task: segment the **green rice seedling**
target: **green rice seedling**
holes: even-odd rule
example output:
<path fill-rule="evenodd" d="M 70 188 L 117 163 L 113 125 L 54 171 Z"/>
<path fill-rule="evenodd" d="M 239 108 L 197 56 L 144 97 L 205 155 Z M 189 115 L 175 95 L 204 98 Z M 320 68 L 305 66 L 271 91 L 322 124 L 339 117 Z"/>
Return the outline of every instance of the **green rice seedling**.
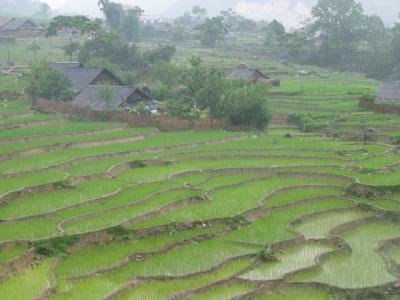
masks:
<path fill-rule="evenodd" d="M 0 126 L 5 126 L 12 125 L 16 123 L 24 123 L 42 121 L 58 120 L 62 120 L 62 116 L 55 114 L 36 114 L 29 116 L 30 115 L 25 115 L 17 116 L 10 118 L 0 119 Z"/>
<path fill-rule="evenodd" d="M 150 137 L 142 141 L 119 143 L 90 147 L 85 147 L 69 149 L 65 149 L 48 153 L 42 153 L 33 155 L 26 157 L 17 158 L 5 161 L 0 161 L 0 168 L 6 174 L 25 171 L 29 171 L 46 167 L 61 164 L 79 158 L 103 154 L 120 153 L 143 150 L 147 148 L 176 147 L 179 145 L 185 145 L 190 146 L 190 144 L 195 143 L 211 141 L 218 142 L 218 139 L 239 135 L 236 133 L 231 133 L 222 130 L 216 131 L 178 133 L 165 133 Z"/>
<path fill-rule="evenodd" d="M 20 256 L 25 253 L 28 249 L 28 245 L 23 243 L 19 243 L 10 247 L 2 248 L 0 248 L 0 262 L 8 261 Z"/>
<path fill-rule="evenodd" d="M 350 210 L 333 211 L 329 211 L 312 217 L 294 226 L 293 229 L 303 235 L 307 239 L 321 239 L 329 237 L 329 232 L 340 225 L 344 224 L 366 217 L 376 214 L 375 212 L 358 210 L 354 209 L 348 209 Z"/>
<path fill-rule="evenodd" d="M 43 239 L 52 237 L 56 234 L 58 221 L 51 219 L 42 218 L 38 219 L 28 220 L 12 223 L 0 223 L 0 241 L 30 240 Z"/>
<path fill-rule="evenodd" d="M 47 135 L 70 133 L 75 133 L 85 131 L 89 131 L 99 129 L 118 127 L 122 125 L 121 123 L 90 122 L 88 121 L 72 121 L 66 124 L 56 124 L 39 126 L 28 128 L 20 128 L 16 129 L 4 130 L 0 132 L 0 139 L 14 138 L 19 137 Z"/>
<path fill-rule="evenodd" d="M 228 187 L 216 190 L 208 195 L 212 201 L 194 203 L 189 206 L 179 208 L 173 211 L 160 216 L 145 220 L 137 224 L 132 225 L 132 228 L 144 228 L 174 222 L 182 222 L 198 220 L 203 220 L 216 218 L 233 217 L 243 212 L 261 205 L 261 199 L 275 190 L 285 187 L 307 184 L 311 180 L 315 183 L 326 183 L 326 179 L 313 176 L 306 178 L 300 178 L 280 177 L 276 177 L 238 185 L 234 187 Z"/>
<path fill-rule="evenodd" d="M 294 299 L 299 300 L 333 300 L 338 298 L 331 294 L 330 294 L 328 290 L 319 287 L 307 286 L 288 286 L 290 287 L 271 290 L 267 290 L 254 297 L 254 299 L 259 300 L 290 300 Z"/>
<path fill-rule="evenodd" d="M 326 186 L 321 186 L 317 188 L 314 186 L 309 186 L 293 187 L 292 189 L 280 191 L 269 198 L 265 201 L 265 207 L 272 207 L 282 205 L 296 201 L 300 200 L 314 197 L 329 196 L 340 196 L 344 192 L 343 188 L 328 185 Z"/>
<path fill-rule="evenodd" d="M 0 282 L 0 299 L 34 299 L 39 296 L 42 291 L 46 289 L 49 285 L 49 279 L 48 275 L 51 267 L 54 262 L 54 259 L 49 259 L 41 262 L 37 265 L 23 271 L 7 279 Z"/>
<path fill-rule="evenodd" d="M 249 272 L 239 276 L 244 279 L 265 281 L 268 280 L 275 280 L 284 278 L 287 274 L 306 268 L 314 266 L 316 263 L 316 259 L 323 254 L 335 250 L 335 247 L 329 244 L 314 242 L 306 242 L 306 243 L 287 248 L 273 254 L 277 259 L 277 261 L 265 263 L 257 267 Z"/>
<path fill-rule="evenodd" d="M 237 244 L 217 239 L 207 240 L 201 242 L 188 244 L 174 249 L 166 253 L 152 256 L 140 261 L 134 261 L 123 267 L 105 274 L 104 276 L 127 279 L 136 277 L 157 276 L 181 276 L 206 271 L 221 264 L 227 260 L 233 258 L 256 253 L 262 249 L 258 246 Z"/>
<path fill-rule="evenodd" d="M 81 220 L 69 222 L 64 225 L 65 232 L 69 234 L 76 234 L 94 231 L 103 228 L 118 225 L 130 219 L 156 211 L 166 205 L 180 200 L 201 195 L 198 190 L 194 190 L 182 189 L 180 190 L 171 192 L 167 192 L 156 196 L 143 203 L 134 206 L 119 208 L 114 210 L 103 212 Z"/>
<path fill-rule="evenodd" d="M 275 243 L 293 238 L 296 236 L 292 231 L 289 231 L 287 227 L 290 222 L 302 216 L 313 213 L 334 208 L 343 208 L 352 206 L 352 203 L 346 200 L 334 198 L 330 199 L 327 199 L 323 201 L 317 200 L 308 202 L 304 204 L 296 205 L 289 208 L 281 208 L 273 211 L 265 217 L 256 221 L 250 225 L 232 232 L 225 236 L 226 239 L 238 241 L 242 242 L 262 244 L 262 245 Z"/>
<path fill-rule="evenodd" d="M 247 267 L 253 262 L 253 259 L 245 258 L 241 258 L 230 262 L 213 271 L 204 274 L 194 275 L 190 277 L 180 279 L 162 280 L 154 280 L 140 283 L 135 285 L 118 295 L 115 299 L 155 299 L 165 299 L 178 293 L 188 290 L 201 287 L 207 284 L 227 278 Z M 61 291 L 51 298 L 59 300 L 66 299 L 100 299 L 110 294 L 127 282 L 126 278 L 117 278 L 105 275 L 101 275 L 87 279 L 80 280 L 74 284 L 73 288 L 64 292 Z"/>
<path fill-rule="evenodd" d="M 187 299 L 195 300 L 208 299 L 221 300 L 225 299 L 227 300 L 247 293 L 257 288 L 257 284 L 255 283 L 241 282 L 231 282 L 221 285 L 215 286 L 204 291 L 200 293 L 195 294 Z"/>
<path fill-rule="evenodd" d="M 8 100 L 4 100 L 0 101 L 0 115 L 11 115 L 21 113 L 27 113 L 31 112 L 28 107 L 28 105 L 26 101 L 22 100 L 14 100 L 6 101 Z M 2 79 L 6 78 L 4 77 L 0 77 Z"/>
<path fill-rule="evenodd" d="M 106 268 L 121 262 L 127 257 L 136 253 L 147 253 L 156 252 L 168 245 L 177 241 L 183 240 L 191 237 L 216 231 L 221 228 L 218 226 L 209 228 L 188 230 L 177 232 L 172 232 L 160 235 L 157 235 L 144 238 L 125 241 L 118 241 L 103 245 L 92 245 L 84 248 L 64 258 L 62 262 L 56 267 L 56 274 L 58 278 L 66 278 L 83 275 L 100 268 Z"/>
<path fill-rule="evenodd" d="M 56 171 L 45 171 L 41 172 L 37 172 L 33 174 L 26 176 L 22 176 L 2 177 L 1 179 L 0 192 L 0 196 L 10 192 L 21 189 L 25 187 L 34 186 L 63 180 L 66 176 L 64 173 Z"/>
<path fill-rule="evenodd" d="M 87 135 L 68 137 L 56 137 L 43 140 L 24 142 L 8 143 L 1 146 L 0 151 L 1 154 L 9 153 L 31 149 L 36 148 L 45 147 L 49 147 L 57 144 L 61 144 L 70 145 L 80 143 L 85 143 L 105 141 L 111 142 L 116 139 L 133 138 L 133 137 L 154 132 L 155 129 L 151 128 L 128 128 L 116 131 L 108 132 L 95 132 L 91 135 Z"/>
<path fill-rule="evenodd" d="M 296 281 L 309 282 L 307 281 L 319 282 L 342 288 L 365 288 L 378 286 L 397 281 L 397 278 L 392 275 L 388 272 L 387 266 L 384 260 L 377 251 L 380 242 L 384 240 L 400 237 L 399 225 L 388 223 L 369 223 L 371 224 L 362 225 L 348 231 L 341 236 L 351 248 L 351 253 L 345 253 L 342 252 L 328 257 L 319 268 L 295 275 L 291 280 Z"/>
<path fill-rule="evenodd" d="M 114 179 L 113 180 L 101 179 L 97 180 L 85 181 L 76 186 L 66 189 L 65 188 L 54 191 L 46 191 L 20 198 L 18 200 L 10 202 L 0 210 L 0 218 L 9 218 L 41 214 L 61 208 L 79 203 L 83 201 L 102 196 L 115 191 L 128 184 L 122 180 Z"/>
<path fill-rule="evenodd" d="M 398 244 L 396 244 L 396 245 L 390 248 L 387 252 L 389 255 L 398 266 L 400 266 L 400 245 Z"/>

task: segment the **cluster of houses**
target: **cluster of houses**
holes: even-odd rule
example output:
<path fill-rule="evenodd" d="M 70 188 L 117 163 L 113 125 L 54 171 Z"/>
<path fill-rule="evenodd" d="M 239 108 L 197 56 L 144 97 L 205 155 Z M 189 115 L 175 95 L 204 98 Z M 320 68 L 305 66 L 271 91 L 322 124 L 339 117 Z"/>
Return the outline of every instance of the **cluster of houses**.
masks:
<path fill-rule="evenodd" d="M 74 98 L 72 104 L 81 108 L 88 108 L 101 111 L 112 111 L 119 110 L 128 111 L 133 110 L 141 102 L 149 112 L 156 114 L 165 110 L 164 105 L 153 99 L 149 88 L 145 86 L 139 87 L 132 87 L 124 85 L 115 75 L 106 69 L 102 68 L 94 68 L 86 67 L 78 63 L 53 63 L 48 66 L 66 75 L 71 81 L 74 94 Z M 111 92 L 112 97 L 112 101 L 108 102 L 104 101 L 100 92 L 99 86 L 108 86 Z"/>
<path fill-rule="evenodd" d="M 75 106 L 82 108 L 88 108 L 100 111 L 113 111 L 117 110 L 128 111 L 134 110 L 141 102 L 147 110 L 153 114 L 157 114 L 165 111 L 166 109 L 164 105 L 151 97 L 151 91 L 147 86 L 133 87 L 124 85 L 113 73 L 106 69 L 86 67 L 79 63 L 51 63 L 50 67 L 66 75 L 71 81 L 74 94 L 74 98 L 71 103 Z M 273 86 L 280 86 L 280 81 L 271 79 L 259 70 L 248 67 L 244 65 L 243 64 L 225 76 L 229 79 L 242 79 L 253 83 L 264 82 Z M 100 92 L 100 86 L 108 86 L 112 94 L 112 101 L 109 103 L 104 100 Z"/>
<path fill-rule="evenodd" d="M 43 35 L 44 29 L 31 20 L 30 19 L 20 18 L 6 17 L 0 16 L 0 38 L 19 38 L 34 37 Z"/>

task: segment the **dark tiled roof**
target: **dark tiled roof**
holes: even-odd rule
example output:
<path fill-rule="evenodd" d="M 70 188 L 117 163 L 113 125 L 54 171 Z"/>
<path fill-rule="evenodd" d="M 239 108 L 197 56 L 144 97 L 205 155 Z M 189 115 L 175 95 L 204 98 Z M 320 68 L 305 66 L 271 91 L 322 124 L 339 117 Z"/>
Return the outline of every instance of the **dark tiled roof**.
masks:
<path fill-rule="evenodd" d="M 250 68 L 244 65 L 242 65 L 238 67 L 230 73 L 227 76 L 228 79 L 237 79 L 250 80 L 253 76 L 258 74 L 258 75 L 262 77 L 262 78 L 269 79 L 269 77 L 268 77 L 259 70 L 258 69 Z"/>
<path fill-rule="evenodd" d="M 80 63 L 54 63 L 49 65 L 50 67 L 59 71 L 63 73 L 69 77 L 72 83 L 73 89 L 76 95 L 83 90 L 93 82 L 101 73 L 106 71 L 105 69 L 97 68 L 91 68 L 82 66 Z"/>
<path fill-rule="evenodd" d="M 35 23 L 28 19 L 16 18 L 15 18 L 8 22 L 0 29 L 3 31 L 14 31 L 19 29 L 25 25 L 27 24 L 30 26 L 26 26 L 30 28 L 41 29 L 41 27 L 35 24 Z"/>
<path fill-rule="evenodd" d="M 143 102 L 146 107 L 150 110 L 157 110 L 163 107 L 162 104 L 157 101 L 152 99 L 146 92 L 146 90 L 142 88 L 138 88 L 121 86 L 109 86 L 112 90 L 113 97 L 110 103 L 105 102 L 101 97 L 99 91 L 99 86 L 95 86 L 91 85 L 86 88 L 79 94 L 76 97 L 72 102 L 73 105 L 84 108 L 89 107 L 94 110 L 105 111 L 111 111 L 115 110 L 120 107 L 123 108 L 127 107 L 130 108 L 136 106 L 139 102 Z M 137 93 L 138 97 L 134 103 L 128 103 L 129 98 Z"/>
<path fill-rule="evenodd" d="M 103 100 L 99 94 L 99 86 L 94 86 L 92 85 L 87 87 L 79 94 L 75 98 L 72 103 L 76 106 L 83 108 L 89 106 L 91 109 L 105 111 L 112 111 L 116 109 L 128 99 L 134 92 L 135 88 L 131 87 L 115 86 L 110 87 L 112 90 L 113 98 L 111 102 L 107 103 Z"/>
<path fill-rule="evenodd" d="M 1 16 L 0 17 L 0 29 L 8 23 L 12 21 L 14 18 L 7 17 Z"/>
<path fill-rule="evenodd" d="M 379 88 L 378 95 L 378 99 L 383 102 L 390 102 L 398 104 L 400 104 L 400 81 L 388 81 L 382 83 Z"/>

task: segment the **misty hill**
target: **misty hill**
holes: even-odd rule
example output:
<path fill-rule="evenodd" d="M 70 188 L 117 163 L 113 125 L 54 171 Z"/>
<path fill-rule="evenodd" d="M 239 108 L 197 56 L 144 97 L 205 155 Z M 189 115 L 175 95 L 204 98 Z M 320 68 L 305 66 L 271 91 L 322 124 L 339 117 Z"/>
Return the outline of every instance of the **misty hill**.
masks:
<path fill-rule="evenodd" d="M 190 11 L 193 6 L 197 5 L 203 7 L 207 7 L 209 15 L 218 15 L 222 10 L 226 10 L 230 8 L 234 8 L 241 2 L 259 3 L 261 4 L 267 2 L 264 0 L 253 0 L 249 1 L 237 0 L 217 0 L 219 1 L 211 0 L 179 0 L 169 8 L 166 12 L 167 15 L 172 16 L 177 16 L 181 15 L 186 11 Z M 310 6 L 314 5 L 317 1 L 315 0 L 303 0 L 302 2 Z M 289 0 L 291 5 L 295 5 L 298 0 Z"/>
<path fill-rule="evenodd" d="M 30 16 L 34 14 L 39 12 L 41 10 L 42 2 L 38 0 L 0 0 L 0 14 L 12 15 L 17 16 Z"/>

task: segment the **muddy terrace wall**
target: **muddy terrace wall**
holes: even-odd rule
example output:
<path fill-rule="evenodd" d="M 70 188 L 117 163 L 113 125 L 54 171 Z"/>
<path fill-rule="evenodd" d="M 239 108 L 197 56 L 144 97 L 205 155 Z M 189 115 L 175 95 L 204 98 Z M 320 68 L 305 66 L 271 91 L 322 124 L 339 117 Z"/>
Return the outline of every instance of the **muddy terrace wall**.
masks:
<path fill-rule="evenodd" d="M 119 112 L 109 112 L 97 111 L 86 108 L 79 108 L 74 106 L 70 103 L 53 101 L 54 100 L 37 99 L 33 108 L 66 114 L 80 119 L 96 121 L 107 121 L 122 122 L 134 126 L 156 127 L 162 129 L 224 129 L 228 126 L 225 121 L 221 119 L 204 119 L 191 121 L 178 118 L 161 116 L 139 116 L 133 113 Z"/>
<path fill-rule="evenodd" d="M 366 109 L 381 113 L 395 113 L 400 114 L 400 105 L 379 104 L 374 103 L 360 99 L 359 102 L 359 106 Z"/>

